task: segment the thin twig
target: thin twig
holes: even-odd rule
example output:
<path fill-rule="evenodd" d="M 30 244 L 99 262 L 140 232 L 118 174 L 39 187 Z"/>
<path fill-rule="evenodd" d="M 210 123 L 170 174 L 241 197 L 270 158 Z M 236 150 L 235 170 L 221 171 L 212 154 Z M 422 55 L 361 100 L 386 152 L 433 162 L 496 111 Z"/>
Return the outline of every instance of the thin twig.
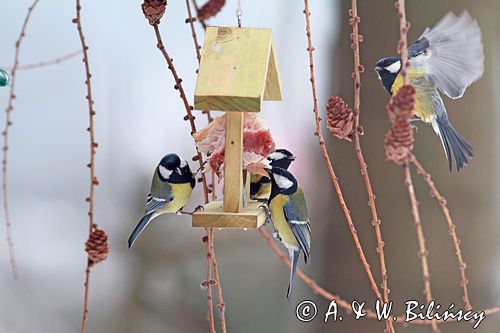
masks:
<path fill-rule="evenodd" d="M 208 307 L 207 317 L 209 324 L 210 333 L 215 333 L 215 326 L 213 310 L 212 282 L 212 278 L 211 265 L 213 259 L 212 252 L 212 238 L 213 234 L 211 229 L 206 228 L 206 243 L 205 241 L 206 247 L 206 275 L 207 279 L 206 282 L 205 287 L 207 291 L 207 309 Z"/>
<path fill-rule="evenodd" d="M 182 80 L 178 75 L 173 64 L 173 60 L 169 55 L 165 48 L 157 23 L 153 25 L 157 41 L 157 46 L 167 62 L 170 71 L 174 79 L 175 83 L 174 88 L 179 91 L 179 93 L 184 105 L 186 113 L 185 120 L 189 121 L 191 129 L 191 135 L 195 134 L 196 132 L 195 118 L 192 113 L 192 106 L 190 105 L 182 85 Z M 210 265 L 214 254 L 212 251 L 212 245 L 211 228 L 206 228 L 207 246 L 207 281 L 210 281 L 207 285 L 208 320 L 210 325 L 211 332 L 215 332 L 214 326 L 213 305 L 212 301 L 211 276 Z M 205 203 L 209 203 L 209 192 L 206 179 L 205 174 L 201 172 L 201 178 L 197 180 L 202 182 L 204 198 Z M 197 147 L 196 148 L 197 155 L 194 158 L 199 161 L 200 168 L 203 168 L 203 158 Z"/>
<path fill-rule="evenodd" d="M 213 271 L 216 284 L 216 288 L 219 302 L 216 307 L 218 310 L 221 323 L 221 329 L 222 333 L 227 333 L 227 330 L 225 316 L 226 305 L 223 299 L 222 290 L 218 270 L 218 266 L 215 254 L 214 241 L 214 232 L 211 228 L 211 238 L 212 266 Z"/>
<path fill-rule="evenodd" d="M 5 220 L 8 247 L 9 249 L 10 263 L 14 280 L 19 277 L 15 256 L 14 245 L 12 235 L 12 227 L 10 217 L 8 198 L 8 152 L 9 146 L 8 142 L 9 136 L 9 130 L 12 125 L 11 114 L 14 108 L 15 90 L 16 77 L 19 61 L 20 46 L 26 33 L 26 29 L 33 10 L 39 1 L 40 0 L 35 0 L 29 8 L 26 15 L 18 38 L 15 44 L 15 49 L 14 64 L 11 73 L 10 88 L 8 102 L 5 112 L 5 120 L 4 129 L 2 133 L 3 137 L 2 179 L 3 205 L 4 208 Z"/>
<path fill-rule="evenodd" d="M 81 7 L 80 0 L 76 0 L 76 17 L 71 21 L 76 24 L 82 48 L 86 79 L 85 82 L 87 93 L 86 98 L 88 106 L 89 116 L 89 126 L 86 130 L 89 132 L 90 144 L 90 161 L 87 166 L 90 170 L 90 183 L 89 196 L 85 199 L 89 204 L 88 217 L 89 215 L 89 229 L 88 231 L 89 237 L 95 227 L 94 218 L 94 198 L 95 188 L 99 183 L 95 173 L 95 155 L 98 144 L 95 140 L 94 127 L 94 117 L 96 113 L 93 105 L 94 103 L 92 96 L 91 77 L 88 52 L 89 48 L 85 41 L 85 37 L 83 32 L 81 20 Z M 91 262 L 88 258 L 85 274 L 85 283 L 83 314 L 81 329 L 81 333 L 86 332 L 86 326 L 88 315 L 88 298 L 90 278 L 90 272 Z"/>
<path fill-rule="evenodd" d="M 54 59 L 28 64 L 22 64 L 17 66 L 17 70 L 26 70 L 37 69 L 39 68 L 57 64 L 61 63 L 76 57 L 82 53 L 82 50 L 77 50 L 75 51 L 60 57 Z M 7 68 L 5 69 L 10 71 L 13 70 L 13 67 L 9 67 L 11 68 Z"/>
<path fill-rule="evenodd" d="M 306 19 L 306 33 L 308 45 L 307 49 L 309 56 L 310 79 L 313 99 L 313 111 L 315 118 L 315 125 L 316 127 L 315 134 L 318 138 L 319 143 L 322 153 L 323 158 L 329 171 L 331 180 L 332 180 L 348 225 L 361 261 L 369 280 L 372 289 L 377 299 L 383 302 L 383 300 L 372 273 L 357 235 L 357 231 L 354 225 L 348 208 L 345 201 L 339 182 L 332 165 L 327 150 L 326 150 L 324 138 L 322 134 L 318 109 L 318 105 L 316 87 L 314 73 L 314 61 L 313 54 L 314 48 L 312 45 L 310 25 L 310 14 L 308 0 L 304 0 L 305 7 L 304 12 Z"/>
<path fill-rule="evenodd" d="M 409 65 L 408 58 L 408 54 L 407 45 L 408 47 L 407 38 L 407 33 L 409 29 L 410 25 L 406 19 L 405 4 L 405 0 L 397 0 L 396 4 L 397 14 L 399 19 L 400 39 L 397 46 L 397 51 L 401 57 L 401 68 L 400 72 L 403 78 L 403 85 L 409 85 L 409 79 L 407 75 L 407 68 Z"/>
<path fill-rule="evenodd" d="M 456 232 L 456 227 L 451 218 L 450 212 L 449 212 L 446 199 L 441 195 L 432 179 L 430 174 L 426 171 L 414 155 L 410 155 L 410 161 L 414 164 L 417 169 L 417 171 L 422 177 L 430 189 L 431 196 L 434 197 L 440 206 L 447 222 L 449 233 L 453 241 L 454 246 L 460 272 L 461 282 L 460 284 L 463 290 L 463 299 L 466 309 L 468 310 L 472 309 L 467 286 L 469 282 L 465 274 L 466 264 L 463 259 L 459 239 Z"/>
<path fill-rule="evenodd" d="M 408 195 L 410 201 L 412 214 L 416 230 L 418 240 L 419 248 L 418 254 L 421 261 L 423 282 L 424 284 L 424 293 L 427 304 L 428 304 L 433 300 L 432 295 L 430 277 L 430 273 L 428 265 L 428 251 L 426 247 L 425 240 L 418 207 L 419 205 L 416 197 L 409 163 L 403 164 L 404 178 L 404 183 L 407 189 Z M 434 319 L 432 322 L 432 328 L 433 332 L 440 332 Z"/>
<path fill-rule="evenodd" d="M 210 244 L 212 255 L 212 267 L 216 284 L 217 293 L 218 299 L 218 303 L 217 308 L 219 311 L 219 315 L 221 323 L 221 329 L 223 333 L 227 332 L 225 317 L 225 303 L 223 299 L 222 290 L 220 279 L 218 271 L 218 266 L 215 254 L 214 241 L 214 234 L 213 230 L 210 230 L 212 236 L 208 239 L 212 242 Z M 201 47 L 198 42 L 196 31 L 194 23 L 197 19 L 193 17 L 189 0 L 185 0 L 188 17 L 185 22 L 190 24 L 191 32 L 197 59 L 199 65 L 201 61 Z M 211 199 L 214 200 L 216 199 L 216 191 L 215 174 L 212 170 L 211 175 L 211 179 L 210 183 L 208 187 L 211 193 Z M 207 115 L 208 124 L 214 120 L 213 119 L 209 110 L 204 110 L 205 111 L 201 112 Z"/>
<path fill-rule="evenodd" d="M 364 69 L 360 62 L 360 42 L 363 38 L 359 33 L 359 29 L 358 24 L 360 20 L 357 11 L 357 0 L 352 0 L 350 14 L 350 23 L 352 26 L 352 32 L 351 37 L 352 41 L 351 48 L 353 49 L 354 65 L 353 80 L 354 78 L 354 129 L 354 143 L 355 151 L 361 170 L 367 192 L 372 218 L 372 225 L 374 226 L 377 242 L 377 250 L 381 270 L 383 295 L 384 302 L 389 302 L 388 276 L 386 266 L 384 250 L 384 242 L 382 238 L 381 227 L 381 219 L 379 219 L 377 209 L 375 203 L 375 197 L 369 176 L 367 167 L 361 147 L 360 136 L 360 103 L 361 73 Z M 394 331 L 391 320 L 387 320 L 386 325 L 389 332 Z"/>

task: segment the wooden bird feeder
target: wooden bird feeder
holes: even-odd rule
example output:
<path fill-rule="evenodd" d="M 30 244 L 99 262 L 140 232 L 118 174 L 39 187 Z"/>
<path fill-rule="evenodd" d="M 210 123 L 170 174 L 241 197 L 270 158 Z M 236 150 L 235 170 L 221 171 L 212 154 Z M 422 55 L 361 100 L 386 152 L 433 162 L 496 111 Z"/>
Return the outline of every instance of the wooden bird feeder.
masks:
<path fill-rule="evenodd" d="M 192 223 L 194 227 L 239 228 L 259 228 L 265 221 L 265 214 L 258 202 L 249 202 L 249 177 L 246 177 L 246 201 L 243 197 L 243 172 L 242 165 L 244 112 L 260 112 L 263 100 L 281 100 L 281 86 L 273 42 L 271 29 L 226 27 L 208 27 L 206 33 L 195 92 L 194 105 L 195 110 L 205 110 L 224 111 L 226 115 L 224 172 L 224 192 L 223 201 L 213 201 L 206 205 L 204 209 L 193 214 Z"/>

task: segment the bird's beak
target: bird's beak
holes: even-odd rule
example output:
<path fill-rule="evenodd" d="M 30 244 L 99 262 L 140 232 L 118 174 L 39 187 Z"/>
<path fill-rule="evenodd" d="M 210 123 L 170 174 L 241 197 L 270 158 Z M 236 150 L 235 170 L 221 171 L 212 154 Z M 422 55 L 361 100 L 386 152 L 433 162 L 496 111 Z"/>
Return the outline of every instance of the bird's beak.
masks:
<path fill-rule="evenodd" d="M 296 157 L 292 155 L 293 156 L 288 157 L 289 160 L 293 161 L 297 158 Z"/>
<path fill-rule="evenodd" d="M 181 169 L 178 167 L 174 170 L 180 175 L 182 175 Z"/>

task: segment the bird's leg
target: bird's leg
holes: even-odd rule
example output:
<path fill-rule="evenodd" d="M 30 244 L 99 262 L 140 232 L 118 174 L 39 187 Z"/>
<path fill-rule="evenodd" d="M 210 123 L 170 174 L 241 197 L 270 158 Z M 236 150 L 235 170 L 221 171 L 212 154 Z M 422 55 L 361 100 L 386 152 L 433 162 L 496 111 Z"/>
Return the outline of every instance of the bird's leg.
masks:
<path fill-rule="evenodd" d="M 187 215 L 191 215 L 191 216 L 195 213 L 201 210 L 204 210 L 204 206 L 200 205 L 198 206 L 191 212 L 186 212 L 182 210 L 182 209 L 177 212 L 177 214 L 182 215 L 182 214 Z"/>
<path fill-rule="evenodd" d="M 269 207 L 267 203 L 264 203 L 258 207 L 261 208 L 265 211 L 266 216 L 266 220 L 264 224 L 264 226 L 268 224 L 269 223 L 271 224 L 273 229 L 273 233 L 272 234 L 275 239 L 281 240 L 277 231 L 274 226 L 274 225 Z"/>

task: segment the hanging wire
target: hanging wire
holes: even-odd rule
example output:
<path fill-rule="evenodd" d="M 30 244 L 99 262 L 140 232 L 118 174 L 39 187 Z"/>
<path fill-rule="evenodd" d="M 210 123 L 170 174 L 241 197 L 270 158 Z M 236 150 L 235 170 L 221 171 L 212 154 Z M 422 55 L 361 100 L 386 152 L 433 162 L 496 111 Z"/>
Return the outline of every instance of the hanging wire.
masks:
<path fill-rule="evenodd" d="M 237 5 L 236 14 L 238 23 L 238 27 L 241 27 L 242 15 L 242 13 L 241 0 L 238 0 Z"/>

